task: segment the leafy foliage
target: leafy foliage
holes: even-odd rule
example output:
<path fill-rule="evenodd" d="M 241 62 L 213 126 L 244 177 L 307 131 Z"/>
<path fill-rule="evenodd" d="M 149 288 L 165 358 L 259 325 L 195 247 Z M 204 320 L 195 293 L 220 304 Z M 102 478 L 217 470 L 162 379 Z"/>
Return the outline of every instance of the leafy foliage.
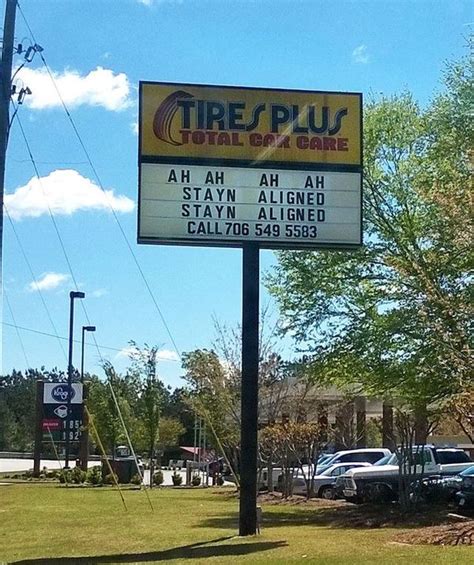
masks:
<path fill-rule="evenodd" d="M 421 404 L 446 397 L 467 387 L 473 378 L 470 364 L 471 336 L 468 330 L 472 313 L 472 290 L 469 268 L 472 263 L 472 250 L 467 247 L 472 239 L 472 221 L 469 217 L 473 125 L 468 112 L 472 101 L 472 69 L 466 60 L 450 67 L 446 78 L 447 92 L 436 99 L 427 110 L 421 110 L 409 93 L 369 102 L 364 109 L 364 247 L 353 253 L 328 251 L 279 252 L 277 268 L 265 280 L 271 292 L 278 300 L 285 327 L 315 359 L 311 369 L 313 376 L 339 383 L 362 385 L 364 392 L 405 397 Z"/>

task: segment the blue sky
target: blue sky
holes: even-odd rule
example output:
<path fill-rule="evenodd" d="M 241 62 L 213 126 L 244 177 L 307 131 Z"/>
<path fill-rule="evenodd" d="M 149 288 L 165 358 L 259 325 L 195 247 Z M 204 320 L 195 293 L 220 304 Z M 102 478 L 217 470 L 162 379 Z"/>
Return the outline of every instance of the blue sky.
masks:
<path fill-rule="evenodd" d="M 234 327 L 241 319 L 241 251 L 230 249 L 141 246 L 136 244 L 137 159 L 137 89 L 139 80 L 362 92 L 365 97 L 410 90 L 423 106 L 442 88 L 441 77 L 445 62 L 464 55 L 467 36 L 473 25 L 472 1 L 425 1 L 171 0 L 70 1 L 22 0 L 21 8 L 67 105 L 105 190 L 116 206 L 118 219 L 133 249 L 180 352 L 210 346 L 214 337 L 213 316 Z M 20 339 L 13 325 L 54 334 L 42 297 L 59 336 L 67 337 L 69 297 L 73 281 L 45 201 L 45 192 L 77 283 L 87 296 L 85 303 L 90 322 L 97 326 L 97 343 L 114 349 L 101 349 L 102 354 L 122 370 L 128 362 L 124 350 L 129 340 L 161 346 L 160 372 L 166 382 L 177 387 L 181 370 L 176 352 L 100 189 L 39 56 L 17 73 L 17 87 L 28 86 L 33 92 L 17 111 L 42 181 L 38 182 L 17 120 L 13 123 L 7 156 L 6 201 L 14 228 L 5 217 L 4 248 L 3 373 L 28 366 L 66 367 L 66 360 L 57 339 L 20 329 Z M 21 14 L 17 13 L 16 40 L 28 47 L 31 36 Z M 86 369 L 100 373 L 98 350 L 88 346 Z M 275 262 L 272 251 L 261 252 L 262 273 Z M 76 338 L 80 338 L 80 326 L 88 323 L 79 304 L 76 313 Z M 17 235 L 32 267 L 36 284 L 23 257 Z M 287 355 L 292 356 L 293 343 L 285 343 Z M 272 302 L 262 288 L 262 303 Z M 76 345 L 74 363 L 79 365 L 79 349 Z M 16 68 L 24 61 L 17 55 L 14 62 Z"/>

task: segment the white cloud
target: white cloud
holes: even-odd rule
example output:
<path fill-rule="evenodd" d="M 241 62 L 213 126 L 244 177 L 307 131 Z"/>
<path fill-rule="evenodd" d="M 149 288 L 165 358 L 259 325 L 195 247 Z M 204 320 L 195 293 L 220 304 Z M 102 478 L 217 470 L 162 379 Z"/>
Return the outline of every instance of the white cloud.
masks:
<path fill-rule="evenodd" d="M 138 121 L 134 121 L 136 122 L 131 123 L 131 129 L 133 134 L 137 136 L 138 136 L 139 130 Z"/>
<path fill-rule="evenodd" d="M 175 352 L 176 351 L 163 349 L 158 352 L 158 357 L 160 360 L 173 361 L 179 361 L 179 357 L 177 353 Z"/>
<path fill-rule="evenodd" d="M 352 59 L 354 63 L 361 64 L 367 64 L 369 61 L 369 56 L 368 54 L 366 45 L 362 44 L 354 49 L 352 53 Z"/>
<path fill-rule="evenodd" d="M 99 106 L 111 111 L 119 111 L 131 106 L 130 93 L 130 85 L 127 75 L 123 73 L 116 74 L 111 70 L 99 66 L 85 76 L 74 70 L 66 70 L 62 72 L 52 71 L 55 85 L 51 79 L 46 69 L 42 68 L 35 69 L 24 67 L 18 72 L 16 80 L 29 87 L 32 94 L 25 97 L 25 104 L 34 109 L 61 107 L 61 101 L 57 91 L 58 89 L 66 105 L 70 108 L 82 105 Z"/>
<path fill-rule="evenodd" d="M 137 0 L 137 2 L 146 6 L 165 4 L 182 4 L 184 0 Z"/>
<path fill-rule="evenodd" d="M 52 272 L 48 272 L 43 274 L 37 281 L 30 282 L 27 288 L 30 292 L 49 290 L 53 290 L 57 288 L 70 279 L 70 275 L 66 274 Z"/>
<path fill-rule="evenodd" d="M 14 193 L 5 195 L 5 204 L 10 215 L 13 219 L 17 220 L 27 217 L 38 217 L 48 213 L 48 204 L 53 214 L 62 215 L 69 215 L 82 210 L 101 210 L 110 211 L 111 206 L 116 212 L 132 212 L 135 205 L 133 201 L 124 195 L 115 195 L 113 190 L 104 191 L 95 183 L 74 170 L 57 170 L 39 179 L 34 177 L 25 185 L 16 189 Z"/>
<path fill-rule="evenodd" d="M 129 359 L 132 357 L 136 357 L 140 353 L 139 349 L 133 346 L 126 346 L 116 355 L 116 359 L 122 359 L 124 358 Z M 158 361 L 179 361 L 179 357 L 175 351 L 163 349 L 158 351 L 157 356 Z M 144 360 L 146 358 L 146 353 L 142 352 Z"/>
<path fill-rule="evenodd" d="M 107 289 L 101 288 L 98 289 L 88 293 L 88 297 L 96 298 L 100 298 L 108 294 L 108 293 Z"/>

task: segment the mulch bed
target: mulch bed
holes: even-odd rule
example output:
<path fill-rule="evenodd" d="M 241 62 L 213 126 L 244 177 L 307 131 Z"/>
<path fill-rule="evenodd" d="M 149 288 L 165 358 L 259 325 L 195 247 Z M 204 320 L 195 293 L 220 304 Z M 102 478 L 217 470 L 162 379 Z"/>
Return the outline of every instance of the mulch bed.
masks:
<path fill-rule="evenodd" d="M 345 528 L 397 528 L 405 530 L 394 538 L 394 543 L 408 544 L 457 545 L 474 545 L 474 519 L 461 519 L 449 514 L 449 508 L 444 505 L 420 505 L 416 512 L 404 515 L 397 504 L 381 505 L 356 505 L 340 500 L 328 500 L 313 498 L 308 500 L 301 496 L 292 496 L 284 499 L 279 492 L 258 494 L 258 503 L 264 506 L 276 506 L 281 507 L 296 506 L 303 508 L 318 510 L 314 513 L 310 512 L 305 523 Z M 238 492 L 219 492 L 231 498 L 238 498 Z"/>
<path fill-rule="evenodd" d="M 322 508 L 343 507 L 352 507 L 353 505 L 342 500 L 329 500 L 318 498 L 313 498 L 307 499 L 303 496 L 295 496 L 295 495 L 285 498 L 281 497 L 281 493 L 276 492 L 272 493 L 263 493 L 258 495 L 258 503 L 268 505 L 273 505 L 290 506 L 301 505 L 309 507 Z"/>
<path fill-rule="evenodd" d="M 424 544 L 449 546 L 464 545 L 474 545 L 474 519 L 467 522 L 456 523 L 418 529 L 414 531 L 402 534 L 396 537 L 396 541 L 409 544 Z"/>

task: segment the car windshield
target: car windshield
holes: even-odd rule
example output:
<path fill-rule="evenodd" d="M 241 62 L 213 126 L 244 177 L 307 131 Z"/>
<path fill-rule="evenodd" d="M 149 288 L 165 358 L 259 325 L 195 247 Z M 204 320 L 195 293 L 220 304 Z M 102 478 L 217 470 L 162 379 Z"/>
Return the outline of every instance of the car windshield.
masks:
<path fill-rule="evenodd" d="M 376 466 L 384 465 L 389 464 L 389 462 L 392 458 L 393 454 L 390 454 L 385 456 L 373 464 Z"/>
<path fill-rule="evenodd" d="M 316 470 L 316 474 L 319 475 L 320 475 L 325 471 L 331 467 L 331 465 L 324 465 L 320 466 L 318 465 Z"/>
<path fill-rule="evenodd" d="M 324 476 L 331 475 L 331 473 L 339 466 L 335 465 L 330 465 L 326 467 L 322 471 L 317 473 L 319 475 Z"/>
<path fill-rule="evenodd" d="M 462 476 L 467 476 L 474 475 L 474 465 L 473 465 L 464 470 L 459 474 Z"/>
<path fill-rule="evenodd" d="M 392 455 L 387 456 L 388 458 L 387 462 L 384 464 L 389 465 L 398 465 L 398 457 L 396 453 L 390 454 Z M 377 462 L 377 464 L 382 464 L 379 462 Z"/>
<path fill-rule="evenodd" d="M 333 454 L 327 454 L 320 456 L 317 463 L 318 465 L 319 466 L 324 465 L 335 455 Z"/>

